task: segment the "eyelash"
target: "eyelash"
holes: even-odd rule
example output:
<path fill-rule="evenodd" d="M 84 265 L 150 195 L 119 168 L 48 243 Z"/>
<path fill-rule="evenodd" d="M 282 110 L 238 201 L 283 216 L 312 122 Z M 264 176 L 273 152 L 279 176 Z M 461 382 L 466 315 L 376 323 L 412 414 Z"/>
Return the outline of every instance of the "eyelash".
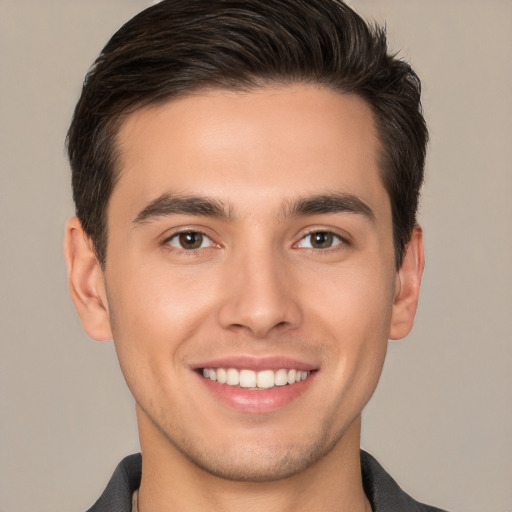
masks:
<path fill-rule="evenodd" d="M 170 236 L 165 239 L 162 243 L 168 250 L 177 250 L 186 253 L 192 254 L 201 249 L 207 249 L 212 247 L 216 245 L 212 238 L 205 233 L 199 230 L 195 229 L 185 229 L 174 233 Z M 200 246 L 204 243 L 204 238 L 208 239 L 211 243 L 205 247 L 186 248 L 170 244 L 174 240 L 179 240 L 180 236 L 185 236 L 188 235 L 198 235 L 202 238 Z"/>
<path fill-rule="evenodd" d="M 178 251 L 192 255 L 203 249 L 208 249 L 215 246 L 219 247 L 220 245 L 215 243 L 212 238 L 202 231 L 193 229 L 185 229 L 174 233 L 165 239 L 161 244 L 169 250 Z M 310 250 L 325 252 L 335 251 L 341 246 L 350 246 L 349 241 L 344 237 L 327 229 L 314 228 L 302 235 L 298 242 L 293 245 L 293 248 L 298 249 L 302 248 Z M 313 247 L 300 247 L 302 242 L 315 234 L 318 235 L 326 235 L 328 243 L 330 238 L 331 245 L 325 248 Z M 180 236 L 193 235 L 202 237 L 201 238 L 199 247 L 186 248 L 171 244 L 172 240 L 179 240 Z M 205 238 L 210 242 L 208 246 L 202 247 Z"/>
<path fill-rule="evenodd" d="M 350 244 L 348 240 L 344 237 L 339 234 L 332 231 L 328 229 L 315 228 L 310 230 L 301 236 L 298 242 L 294 244 L 294 247 L 300 248 L 299 244 L 313 235 L 317 234 L 321 234 L 331 236 L 333 240 L 337 240 L 337 243 L 326 248 L 302 247 L 306 249 L 324 252 L 328 252 L 337 250 L 341 246 L 349 246 Z"/>

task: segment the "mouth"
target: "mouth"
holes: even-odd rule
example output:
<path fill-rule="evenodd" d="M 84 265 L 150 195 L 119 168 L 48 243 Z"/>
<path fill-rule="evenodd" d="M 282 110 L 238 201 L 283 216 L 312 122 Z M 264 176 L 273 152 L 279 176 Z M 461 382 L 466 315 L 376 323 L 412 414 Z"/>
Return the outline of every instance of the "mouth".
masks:
<path fill-rule="evenodd" d="M 306 380 L 311 375 L 312 371 L 282 368 L 277 370 L 269 369 L 264 369 L 256 371 L 250 369 L 224 368 L 204 368 L 197 370 L 202 374 L 204 378 L 232 387 L 253 390 L 267 390 L 284 386 L 291 386 Z"/>
<path fill-rule="evenodd" d="M 243 413 L 258 414 L 271 413 L 282 409 L 309 395 L 307 391 L 315 386 L 313 384 L 321 370 L 315 363 L 282 356 L 257 357 L 244 355 L 238 355 L 217 358 L 213 360 L 198 362 L 192 368 L 205 388 L 216 403 L 221 403 L 229 409 Z"/>

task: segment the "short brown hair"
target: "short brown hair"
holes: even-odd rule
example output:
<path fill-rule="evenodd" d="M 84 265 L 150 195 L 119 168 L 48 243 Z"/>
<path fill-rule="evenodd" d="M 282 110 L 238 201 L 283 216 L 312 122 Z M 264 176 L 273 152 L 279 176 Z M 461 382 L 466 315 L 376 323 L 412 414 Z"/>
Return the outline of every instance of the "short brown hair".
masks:
<path fill-rule="evenodd" d="M 210 88 L 249 90 L 262 85 L 287 84 L 296 82 L 317 83 L 342 93 L 353 93 L 364 99 L 373 111 L 382 149 L 380 163 L 383 182 L 391 201 L 396 265 L 400 267 L 404 250 L 416 221 L 419 192 L 422 182 L 428 135 L 420 104 L 420 81 L 409 64 L 388 53 L 384 29 L 367 23 L 341 0 L 170 0 L 165 0 L 138 14 L 124 25 L 108 42 L 86 77 L 67 137 L 68 152 L 72 170 L 72 183 L 76 212 L 86 233 L 92 238 L 99 262 L 105 266 L 107 238 L 107 205 L 119 173 L 116 167 L 116 135 L 125 116 L 143 106 L 157 104 L 190 92 Z"/>

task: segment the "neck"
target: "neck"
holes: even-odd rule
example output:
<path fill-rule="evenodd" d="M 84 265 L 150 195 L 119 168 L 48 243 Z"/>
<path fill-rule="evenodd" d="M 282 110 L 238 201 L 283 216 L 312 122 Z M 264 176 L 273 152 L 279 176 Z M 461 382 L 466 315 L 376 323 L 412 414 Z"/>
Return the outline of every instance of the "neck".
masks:
<path fill-rule="evenodd" d="M 143 459 L 142 479 L 138 498 L 139 512 L 169 512 L 178 510 L 182 512 L 193 512 L 207 510 L 214 512 L 254 511 L 299 512 L 318 510 L 329 512 L 365 512 L 371 510 L 363 490 L 361 473 L 359 447 L 360 435 L 360 416 L 353 422 L 330 452 L 307 469 L 290 477 L 274 481 L 243 482 L 224 479 L 205 471 L 190 461 L 165 438 L 139 409 L 138 417 Z"/>

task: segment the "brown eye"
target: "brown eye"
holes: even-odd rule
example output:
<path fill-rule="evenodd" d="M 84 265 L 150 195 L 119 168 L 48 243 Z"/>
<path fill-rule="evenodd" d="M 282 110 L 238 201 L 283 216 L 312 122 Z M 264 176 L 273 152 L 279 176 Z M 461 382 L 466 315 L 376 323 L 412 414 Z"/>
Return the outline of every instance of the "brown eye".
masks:
<path fill-rule="evenodd" d="M 207 247 L 212 245 L 211 239 L 202 233 L 198 232 L 190 231 L 179 233 L 170 238 L 167 242 L 170 245 L 179 249 L 189 250 L 193 250 L 202 248 Z"/>
<path fill-rule="evenodd" d="M 319 249 L 323 249 L 331 247 L 333 243 L 334 238 L 332 233 L 326 232 L 318 232 L 310 235 L 311 245 L 314 248 Z"/>
<path fill-rule="evenodd" d="M 201 233 L 187 232 L 188 233 L 183 233 L 178 236 L 179 243 L 182 248 L 187 249 L 196 249 L 201 247 L 203 237 Z"/>
<path fill-rule="evenodd" d="M 320 249 L 328 249 L 340 245 L 343 241 L 339 236 L 331 232 L 327 231 L 316 231 L 308 234 L 301 239 L 297 246 L 297 247 L 301 248 Z"/>

